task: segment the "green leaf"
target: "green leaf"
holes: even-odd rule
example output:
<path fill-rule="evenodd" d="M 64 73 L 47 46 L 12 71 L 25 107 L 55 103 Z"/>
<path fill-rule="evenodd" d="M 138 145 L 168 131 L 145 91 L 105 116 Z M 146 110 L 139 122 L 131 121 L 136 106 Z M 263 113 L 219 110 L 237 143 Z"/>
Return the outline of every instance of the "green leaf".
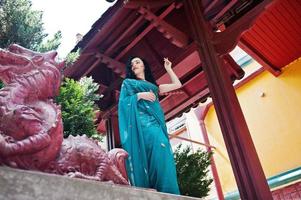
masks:
<path fill-rule="evenodd" d="M 82 84 L 72 79 L 66 78 L 63 82 L 60 89 L 60 95 L 56 98 L 56 102 L 61 105 L 63 122 L 64 126 L 64 137 L 68 137 L 70 135 L 81 135 L 85 134 L 89 137 L 92 137 L 101 140 L 102 136 L 97 133 L 94 123 L 95 116 L 94 107 L 96 107 L 95 102 L 97 98 L 97 94 L 94 93 L 99 89 L 99 85 L 93 82 L 92 78 L 82 81 Z M 97 138 L 96 135 L 100 135 Z"/>
<path fill-rule="evenodd" d="M 194 154 L 189 147 L 182 149 L 180 145 L 175 149 L 174 156 L 176 165 L 178 181 L 181 194 L 194 197 L 203 197 L 208 196 L 210 189 L 210 184 L 212 183 L 213 179 L 207 176 L 209 172 L 208 168 L 210 165 L 210 159 L 213 153 L 208 153 L 201 150 L 197 150 Z"/>
<path fill-rule="evenodd" d="M 11 43 L 16 43 L 22 46 L 33 50 L 37 50 L 37 47 L 42 43 L 43 39 L 48 35 L 44 33 L 43 21 L 42 23 L 42 17 L 43 13 L 41 11 L 37 11 L 32 9 L 31 0 L 2 0 L 0 6 L 0 24 L 1 22 L 0 31 L 0 48 L 7 48 Z"/>
<path fill-rule="evenodd" d="M 39 44 L 38 48 L 37 46 L 37 51 L 42 52 L 47 52 L 53 50 L 57 50 L 61 43 L 62 38 L 62 34 L 61 31 L 57 31 L 59 32 L 55 33 L 53 38 L 52 39 L 48 39 L 46 42 Z"/>

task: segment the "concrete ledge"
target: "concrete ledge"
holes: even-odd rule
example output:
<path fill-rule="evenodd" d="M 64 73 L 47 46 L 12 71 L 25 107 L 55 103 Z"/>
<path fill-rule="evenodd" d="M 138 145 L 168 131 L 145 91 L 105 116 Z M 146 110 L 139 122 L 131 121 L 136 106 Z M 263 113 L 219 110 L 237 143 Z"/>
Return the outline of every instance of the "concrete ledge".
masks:
<path fill-rule="evenodd" d="M 4 167 L 0 167 L 0 199 L 7 200 L 111 200 L 115 199 L 122 200 L 191 200 L 196 200 L 199 198 L 194 198 L 183 196 L 173 195 L 162 193 L 131 187 L 115 185 L 111 184 L 72 178 L 37 172 L 27 171 Z"/>

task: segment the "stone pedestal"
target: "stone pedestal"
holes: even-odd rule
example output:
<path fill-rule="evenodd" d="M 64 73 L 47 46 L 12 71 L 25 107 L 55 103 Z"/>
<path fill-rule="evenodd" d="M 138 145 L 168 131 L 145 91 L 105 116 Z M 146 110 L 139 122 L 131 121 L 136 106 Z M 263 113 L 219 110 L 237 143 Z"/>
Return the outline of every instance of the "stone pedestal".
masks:
<path fill-rule="evenodd" d="M 105 183 L 72 178 L 37 172 L 27 171 L 4 167 L 0 167 L 0 200 L 116 200 L 182 200 L 196 200 L 199 198 L 193 198 L 162 193 L 132 187 L 116 185 Z"/>

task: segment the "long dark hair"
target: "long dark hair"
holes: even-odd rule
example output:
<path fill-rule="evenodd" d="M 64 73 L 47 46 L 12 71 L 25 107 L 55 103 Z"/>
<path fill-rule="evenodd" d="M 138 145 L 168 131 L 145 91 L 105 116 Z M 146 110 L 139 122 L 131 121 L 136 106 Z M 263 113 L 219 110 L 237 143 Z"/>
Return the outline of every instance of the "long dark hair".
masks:
<path fill-rule="evenodd" d="M 144 69 L 145 79 L 146 80 L 149 82 L 153 83 L 154 85 L 158 85 L 157 84 L 154 78 L 149 65 L 147 61 L 144 59 L 138 56 L 130 56 L 128 60 L 126 66 L 126 78 L 134 79 L 138 79 L 132 70 L 132 65 L 131 61 L 135 58 L 140 58 L 142 61 L 144 65 Z"/>

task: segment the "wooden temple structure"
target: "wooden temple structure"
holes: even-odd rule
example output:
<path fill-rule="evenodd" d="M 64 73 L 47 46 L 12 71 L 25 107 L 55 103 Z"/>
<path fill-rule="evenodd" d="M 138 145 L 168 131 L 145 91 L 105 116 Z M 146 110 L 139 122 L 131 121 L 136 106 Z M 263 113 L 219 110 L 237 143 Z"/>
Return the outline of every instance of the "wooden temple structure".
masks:
<path fill-rule="evenodd" d="M 276 76 L 280 74 L 283 67 L 300 56 L 301 48 L 301 13 L 301 1 L 295 0 L 117 0 L 94 24 L 92 28 L 76 46 L 73 50 L 81 49 L 81 54 L 76 63 L 65 71 L 66 76 L 78 79 L 84 76 L 92 76 L 100 85 L 100 92 L 104 96 L 98 103 L 101 111 L 100 118 L 100 124 L 106 124 L 106 131 L 109 137 L 110 149 L 118 144 L 118 128 L 117 107 L 120 88 L 121 83 L 125 76 L 125 64 L 129 56 L 136 55 L 144 58 L 149 62 L 155 78 L 158 84 L 170 81 L 163 67 L 163 58 L 168 57 L 173 63 L 173 68 L 183 84 L 182 89 L 163 95 L 160 99 L 167 120 L 174 118 L 210 96 L 215 107 L 241 198 L 251 200 L 268 200 L 272 198 L 269 188 L 246 123 L 232 84 L 235 80 L 240 79 L 244 76 L 244 72 L 228 53 L 237 45 L 241 47 L 263 66 L 267 70 Z"/>

